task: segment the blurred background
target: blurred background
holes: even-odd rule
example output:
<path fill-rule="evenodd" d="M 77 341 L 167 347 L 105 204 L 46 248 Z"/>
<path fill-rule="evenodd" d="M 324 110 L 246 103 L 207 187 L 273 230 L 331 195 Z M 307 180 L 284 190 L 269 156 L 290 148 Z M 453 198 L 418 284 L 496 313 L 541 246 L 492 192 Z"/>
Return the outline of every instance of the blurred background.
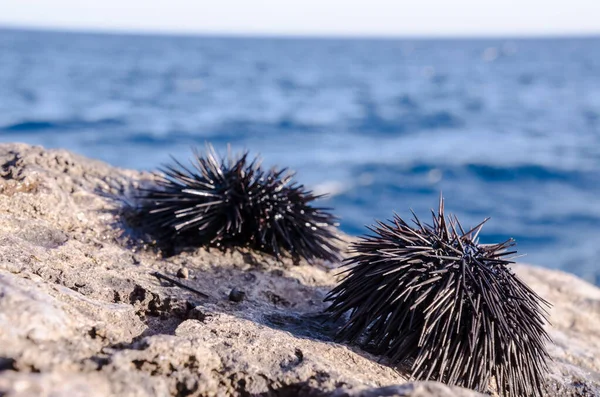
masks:
<path fill-rule="evenodd" d="M 410 208 L 425 219 L 443 191 L 447 209 L 457 214 L 466 227 L 492 216 L 482 233 L 483 243 L 515 237 L 524 262 L 571 272 L 600 285 L 600 4 L 595 0 L 525 1 L 424 0 L 419 2 L 311 0 L 265 1 L 222 0 L 215 4 L 190 0 L 161 1 L 1 0 L 0 7 L 0 142 L 16 141 L 66 149 L 122 167 L 150 170 L 169 160 L 169 153 L 179 158 L 190 157 L 190 146 L 211 142 L 224 154 L 227 145 L 264 156 L 265 163 L 297 170 L 297 180 L 320 193 L 330 194 L 320 205 L 334 208 L 341 219 L 341 230 L 353 235 L 363 234 L 374 219 L 388 220 L 394 211 L 409 218 Z"/>

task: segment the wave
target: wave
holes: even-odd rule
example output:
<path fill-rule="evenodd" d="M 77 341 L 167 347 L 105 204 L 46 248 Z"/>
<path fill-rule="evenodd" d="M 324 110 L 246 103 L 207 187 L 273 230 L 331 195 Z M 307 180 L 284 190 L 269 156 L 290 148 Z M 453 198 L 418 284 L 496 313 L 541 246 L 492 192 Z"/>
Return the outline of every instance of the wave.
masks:
<path fill-rule="evenodd" d="M 121 119 L 109 118 L 91 121 L 73 119 L 57 120 L 25 120 L 2 126 L 0 126 L 0 132 L 30 134 L 46 134 L 50 132 L 55 133 L 66 132 L 76 130 L 105 129 L 121 127 L 125 125 L 125 121 Z"/>

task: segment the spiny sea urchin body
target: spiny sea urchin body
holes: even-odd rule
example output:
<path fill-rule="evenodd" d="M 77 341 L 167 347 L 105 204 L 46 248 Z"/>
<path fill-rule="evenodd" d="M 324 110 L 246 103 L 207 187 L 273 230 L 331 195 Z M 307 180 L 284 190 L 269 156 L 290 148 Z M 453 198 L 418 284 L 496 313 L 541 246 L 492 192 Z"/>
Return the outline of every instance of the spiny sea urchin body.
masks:
<path fill-rule="evenodd" d="M 471 230 L 464 231 L 456 217 L 445 217 L 443 202 L 440 198 L 439 213 L 434 213 L 432 225 L 420 222 L 414 215 L 414 226 L 409 225 L 397 215 L 387 224 L 380 222 L 370 229 L 375 235 L 363 237 L 351 246 L 353 255 L 346 260 L 345 278 L 330 293 L 326 299 L 333 302 L 328 309 L 337 320 L 349 312 L 349 318 L 338 334 L 340 340 L 354 342 L 359 341 L 390 358 L 393 363 L 405 363 L 411 366 L 411 374 L 415 379 L 440 381 L 485 392 L 492 377 L 500 394 L 508 397 L 542 395 L 543 375 L 547 370 L 545 343 L 549 338 L 543 327 L 546 317 L 543 305 L 549 305 L 514 275 L 507 265 L 512 262 L 506 257 L 516 253 L 507 249 L 515 244 L 512 239 L 500 244 L 486 245 L 478 244 L 478 234 L 486 220 Z"/>
<path fill-rule="evenodd" d="M 294 174 L 284 169 L 262 170 L 259 157 L 249 161 L 247 153 L 234 158 L 231 154 L 222 160 L 209 144 L 204 155 L 195 150 L 190 166 L 186 166 L 174 159 L 173 163 L 162 168 L 156 186 L 142 189 L 137 196 L 136 218 L 140 220 L 143 229 L 160 243 L 166 244 L 178 242 L 195 246 L 247 246 L 279 257 L 283 252 L 310 260 L 317 258 L 334 261 L 339 259 L 339 250 L 333 242 L 336 238 L 332 228 L 336 220 L 325 208 L 317 208 L 310 205 L 313 200 L 320 198 L 293 181 Z"/>

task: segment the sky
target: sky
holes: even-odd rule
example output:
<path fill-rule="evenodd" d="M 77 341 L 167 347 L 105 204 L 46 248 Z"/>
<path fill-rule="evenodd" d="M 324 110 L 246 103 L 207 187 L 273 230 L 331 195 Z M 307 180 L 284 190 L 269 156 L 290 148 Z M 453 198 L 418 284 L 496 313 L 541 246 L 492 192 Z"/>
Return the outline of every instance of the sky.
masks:
<path fill-rule="evenodd" d="M 600 34 L 600 0 L 346 0 L 0 0 L 0 26 L 49 28 L 102 31 L 127 31 L 148 32 L 271 35 L 378 36 L 500 36 L 587 35 Z"/>

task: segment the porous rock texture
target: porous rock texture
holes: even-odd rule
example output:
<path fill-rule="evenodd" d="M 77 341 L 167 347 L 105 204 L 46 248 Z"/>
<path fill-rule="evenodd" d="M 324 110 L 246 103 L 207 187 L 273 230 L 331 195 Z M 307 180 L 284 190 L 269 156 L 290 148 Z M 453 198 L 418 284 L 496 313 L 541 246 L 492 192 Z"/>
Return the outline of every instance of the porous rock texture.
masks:
<path fill-rule="evenodd" d="M 106 195 L 153 178 L 147 173 L 120 169 L 61 150 L 51 150 L 20 144 L 0 144 L 0 396 L 262 396 L 476 396 L 481 394 L 435 382 L 409 382 L 405 373 L 386 365 L 385 361 L 356 347 L 332 342 L 334 327 L 322 314 L 324 294 L 336 283 L 337 264 L 277 261 L 270 257 L 242 249 L 225 252 L 201 249 L 164 256 L 150 245 L 139 243 L 120 218 L 117 203 Z M 569 274 L 517 264 L 516 273 L 554 305 L 550 312 L 552 325 L 547 327 L 555 343 L 548 347 L 554 360 L 547 380 L 549 396 L 600 396 L 600 290 Z M 172 277 L 208 296 L 190 291 L 154 276 L 155 272 Z M 237 299 L 228 299 L 233 288 Z"/>

